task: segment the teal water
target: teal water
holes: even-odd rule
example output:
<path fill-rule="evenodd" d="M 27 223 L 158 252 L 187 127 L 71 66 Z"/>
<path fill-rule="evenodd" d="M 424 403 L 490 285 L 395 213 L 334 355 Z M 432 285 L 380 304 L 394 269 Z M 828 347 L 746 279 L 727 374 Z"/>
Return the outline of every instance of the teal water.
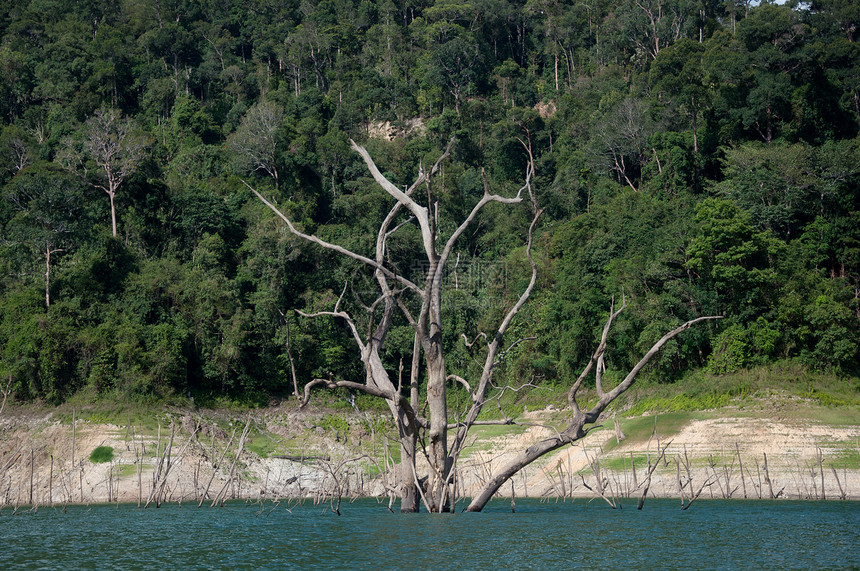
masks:
<path fill-rule="evenodd" d="M 536 569 L 860 569 L 860 502 L 723 501 L 698 500 L 689 511 L 680 511 L 676 500 L 651 500 L 638 512 L 633 500 L 621 510 L 611 510 L 603 501 L 546 502 L 518 499 L 516 513 L 511 513 L 509 500 L 492 503 L 482 514 L 394 514 L 373 499 L 341 504 L 341 517 L 310 503 L 289 508 L 229 502 L 222 508 L 168 505 L 139 511 L 135 505 L 71 506 L 65 513 L 59 508 L 41 508 L 35 513 L 0 510 L 0 569 L 111 569 L 134 570 L 199 569 L 407 569 L 411 570 Z"/>

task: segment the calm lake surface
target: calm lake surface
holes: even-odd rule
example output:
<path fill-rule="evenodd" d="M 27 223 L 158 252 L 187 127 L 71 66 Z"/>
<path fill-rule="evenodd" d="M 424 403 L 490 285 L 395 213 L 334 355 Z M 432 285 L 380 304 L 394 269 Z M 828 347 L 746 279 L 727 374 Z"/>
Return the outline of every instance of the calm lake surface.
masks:
<path fill-rule="evenodd" d="M 41 508 L 36 512 L 0 510 L 0 569 L 412 569 L 643 569 L 860 569 L 860 502 L 725 501 L 699 500 L 688 511 L 680 512 L 677 500 L 648 500 L 643 511 L 635 510 L 635 500 L 628 500 L 621 511 L 611 509 L 601 501 L 574 500 L 545 502 L 519 499 L 512 514 L 509 501 L 498 500 L 480 514 L 461 513 L 441 515 L 392 513 L 372 499 L 342 504 L 339 517 L 322 505 L 281 506 L 228 503 L 222 508 L 168 505 L 139 511 L 135 505 L 72 506 L 64 514 L 60 508 Z"/>

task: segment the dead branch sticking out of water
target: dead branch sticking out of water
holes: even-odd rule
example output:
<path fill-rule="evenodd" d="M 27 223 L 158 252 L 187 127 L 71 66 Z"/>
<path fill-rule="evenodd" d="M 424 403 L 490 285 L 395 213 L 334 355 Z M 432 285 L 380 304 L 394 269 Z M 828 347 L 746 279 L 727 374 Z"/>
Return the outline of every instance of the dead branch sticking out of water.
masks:
<path fill-rule="evenodd" d="M 245 441 L 250 430 L 251 417 L 249 417 L 241 435 L 237 450 L 231 466 L 228 478 L 214 499 L 210 506 L 213 507 L 217 504 L 222 507 L 226 499 L 226 493 L 227 487 L 231 485 L 235 482 L 236 478 L 235 468 L 242 453 L 244 448 Z"/>
<path fill-rule="evenodd" d="M 643 491 L 641 496 L 637 505 L 637 510 L 642 510 L 649 490 L 651 485 L 653 473 L 660 464 L 661 460 L 665 460 L 665 453 L 672 441 L 667 442 L 662 448 L 659 445 L 659 439 L 658 442 L 658 454 L 656 460 L 652 463 L 649 451 L 647 455 L 648 463 L 648 468 L 646 477 L 643 483 Z M 656 421 L 655 424 L 655 429 L 651 436 L 656 436 Z M 650 451 L 650 446 L 651 439 L 649 438 L 648 450 Z M 631 451 L 631 464 L 633 464 L 633 456 Z M 634 469 L 634 483 L 635 481 L 635 467 Z"/>
<path fill-rule="evenodd" d="M 620 509 L 620 505 L 616 500 L 609 484 L 609 480 L 604 474 L 597 455 L 589 458 L 587 450 L 583 447 L 584 452 L 595 479 L 595 489 L 588 485 L 584 477 L 581 473 L 580 476 L 584 487 L 604 500 L 613 509 Z M 611 493 L 608 495 L 606 494 L 607 490 Z"/>
<path fill-rule="evenodd" d="M 691 464 L 685 445 L 684 449 L 683 460 L 676 456 L 675 459 L 679 489 L 679 493 L 681 497 L 681 510 L 687 510 L 701 494 L 706 487 L 709 488 L 716 482 L 709 477 L 705 478 L 697 491 L 693 492 L 694 488 Z M 687 477 L 686 481 L 682 482 L 680 469 L 682 460 Z M 687 497 L 687 488 L 690 495 Z"/>

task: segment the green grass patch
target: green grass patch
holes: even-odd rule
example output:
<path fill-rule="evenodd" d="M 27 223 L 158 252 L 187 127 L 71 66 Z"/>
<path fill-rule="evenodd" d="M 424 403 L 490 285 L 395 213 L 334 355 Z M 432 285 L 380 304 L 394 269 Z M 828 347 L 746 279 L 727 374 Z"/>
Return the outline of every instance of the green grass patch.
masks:
<path fill-rule="evenodd" d="M 602 468 L 615 471 L 619 471 L 632 470 L 630 455 L 622 455 L 620 456 L 608 458 L 600 462 Z M 635 455 L 634 453 L 633 460 L 637 470 L 643 470 L 647 468 L 648 464 L 648 458 L 644 455 Z M 656 454 L 651 457 L 652 462 L 656 461 Z"/>
<path fill-rule="evenodd" d="M 818 388 L 814 386 L 810 386 L 807 390 L 802 393 L 801 397 L 816 401 L 820 404 L 827 407 L 839 407 L 859 404 L 856 398 L 853 398 L 849 395 L 844 395 L 834 394 Z"/>
<path fill-rule="evenodd" d="M 343 437 L 344 437 L 350 432 L 350 426 L 346 416 L 342 414 L 329 414 L 318 422 L 318 426 L 322 427 L 325 430 L 334 432 Z"/>
<path fill-rule="evenodd" d="M 471 428 L 469 432 L 469 439 L 486 440 L 503 436 L 515 435 L 524 433 L 528 427 L 519 425 L 478 425 Z M 448 432 L 451 435 L 456 434 L 456 428 Z"/>
<path fill-rule="evenodd" d="M 258 432 L 250 435 L 245 445 L 247 449 L 261 458 L 268 458 L 273 455 L 282 451 L 281 443 L 274 439 L 271 435 Z"/>
<path fill-rule="evenodd" d="M 137 474 L 137 464 L 121 464 L 118 468 L 118 477 L 122 478 L 131 476 Z M 152 469 L 152 465 L 142 465 L 140 470 L 144 471 Z"/>
<path fill-rule="evenodd" d="M 860 469 L 860 452 L 856 449 L 844 449 L 827 456 L 824 462 L 825 466 L 831 466 L 837 470 L 844 469 L 855 470 Z"/>
<path fill-rule="evenodd" d="M 481 419 L 496 420 L 506 417 L 511 418 L 519 418 L 527 411 L 541 410 L 551 406 L 557 409 L 567 409 L 567 389 L 556 385 L 546 385 L 544 386 L 523 388 L 519 391 L 507 390 L 503 392 L 499 390 L 492 391 L 488 396 L 488 401 L 482 410 Z M 470 405 L 470 399 L 462 388 L 449 389 L 448 405 L 450 410 L 462 410 Z M 493 399 L 498 399 L 498 403 Z"/>
<path fill-rule="evenodd" d="M 619 423 L 622 431 L 626 437 L 621 443 L 628 445 L 633 444 L 646 444 L 656 428 L 656 433 L 662 443 L 681 431 L 691 421 L 709 417 L 707 413 L 675 412 L 653 415 L 630 418 L 619 418 Z M 609 451 L 620 446 L 613 437 L 604 446 L 604 452 Z M 605 430 L 614 430 L 613 419 L 607 419 L 604 423 Z M 656 448 L 656 438 L 654 442 Z"/>
<path fill-rule="evenodd" d="M 88 459 L 93 463 L 102 463 L 111 462 L 114 457 L 114 451 L 112 447 L 108 446 L 99 446 L 92 451 Z"/>
<path fill-rule="evenodd" d="M 663 383 L 656 379 L 644 377 L 619 400 L 618 408 L 630 415 L 639 415 L 647 412 L 711 410 L 731 406 L 740 409 L 759 407 L 764 399 L 770 403 L 780 400 L 788 402 L 799 397 L 810 404 L 834 408 L 860 406 L 860 379 L 813 372 L 791 360 L 770 365 L 723 375 L 715 375 L 702 370 L 693 371 L 674 383 Z"/>

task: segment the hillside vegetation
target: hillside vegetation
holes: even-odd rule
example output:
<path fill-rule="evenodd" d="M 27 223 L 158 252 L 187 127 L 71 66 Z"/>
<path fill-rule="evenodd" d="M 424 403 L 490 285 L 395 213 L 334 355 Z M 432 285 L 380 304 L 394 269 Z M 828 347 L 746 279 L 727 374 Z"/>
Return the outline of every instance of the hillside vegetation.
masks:
<path fill-rule="evenodd" d="M 375 301 L 374 285 L 356 264 L 290 235 L 242 181 L 269 197 L 304 231 L 367 254 L 391 200 L 375 184 L 348 139 L 361 142 L 390 180 L 407 185 L 454 140 L 451 154 L 429 186 L 440 232 L 448 236 L 488 188 L 508 197 L 517 192 L 533 149 L 537 203 L 544 209 L 533 249 L 538 266 L 538 286 L 510 329 L 494 383 L 531 389 L 500 401 L 500 410 L 547 406 L 540 394 L 562 394 L 588 362 L 614 297 L 628 302 L 609 342 L 607 379 L 631 366 L 666 331 L 700 315 L 723 315 L 670 341 L 642 376 L 646 383 L 626 405 L 633 411 L 718 408 L 745 394 L 781 390 L 835 407 L 857 407 L 860 346 L 860 8 L 841 0 L 785 4 L 674 0 L 513 0 L 268 0 L 0 1 L 0 382 L 4 403 L 88 404 L 98 401 L 207 406 L 262 406 L 288 397 L 315 378 L 361 382 L 366 377 L 347 326 L 332 317 L 304 318 L 296 312 L 331 311 L 339 297 L 354 316 Z M 468 380 L 479 374 L 483 345 L 471 342 L 496 324 L 530 279 L 524 241 L 532 217 L 527 209 L 488 206 L 457 243 L 443 293 L 447 369 Z M 421 276 L 420 233 L 407 219 L 388 244 L 402 276 Z M 382 360 L 393 375 L 412 360 L 413 333 L 400 315 L 387 336 Z"/>

